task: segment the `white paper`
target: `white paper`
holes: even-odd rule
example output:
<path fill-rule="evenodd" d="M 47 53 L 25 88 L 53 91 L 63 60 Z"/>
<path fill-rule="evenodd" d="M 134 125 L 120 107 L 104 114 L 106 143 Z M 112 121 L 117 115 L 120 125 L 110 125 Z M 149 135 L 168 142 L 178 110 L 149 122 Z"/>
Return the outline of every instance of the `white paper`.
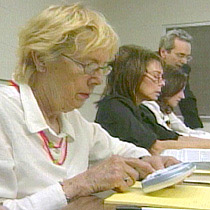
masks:
<path fill-rule="evenodd" d="M 183 162 L 210 162 L 210 149 L 179 149 L 181 150 L 173 149 L 167 149 L 169 150 L 164 150 L 161 154 L 161 155 L 166 156 L 172 156 L 179 160 Z"/>

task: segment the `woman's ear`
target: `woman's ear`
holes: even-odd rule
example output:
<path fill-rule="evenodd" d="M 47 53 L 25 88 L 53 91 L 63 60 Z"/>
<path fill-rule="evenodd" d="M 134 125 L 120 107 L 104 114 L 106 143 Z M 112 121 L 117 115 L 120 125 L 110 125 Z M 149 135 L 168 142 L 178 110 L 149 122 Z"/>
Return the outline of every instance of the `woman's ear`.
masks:
<path fill-rule="evenodd" d="M 40 57 L 37 52 L 33 51 L 31 53 L 32 59 L 36 67 L 37 71 L 42 72 L 46 72 L 46 67 L 44 62 L 42 61 L 40 61 Z"/>

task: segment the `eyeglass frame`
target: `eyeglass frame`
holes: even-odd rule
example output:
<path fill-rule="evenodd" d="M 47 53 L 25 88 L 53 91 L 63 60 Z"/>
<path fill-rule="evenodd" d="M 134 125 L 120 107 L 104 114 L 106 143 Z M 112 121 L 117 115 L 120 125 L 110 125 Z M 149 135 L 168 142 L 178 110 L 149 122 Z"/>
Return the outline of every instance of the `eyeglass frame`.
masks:
<path fill-rule="evenodd" d="M 186 55 L 179 53 L 175 53 L 174 51 L 175 56 L 180 59 L 186 59 L 188 63 L 189 62 L 194 58 L 190 55 Z"/>
<path fill-rule="evenodd" d="M 146 71 L 144 75 L 148 77 L 150 79 L 156 84 L 158 84 L 158 85 L 163 83 L 164 82 L 165 84 L 165 79 L 161 76 L 155 77 L 157 76 L 152 75 L 150 72 Z"/>
<path fill-rule="evenodd" d="M 98 66 L 98 67 L 93 69 L 87 70 L 89 66 L 90 69 L 91 64 L 94 64 L 99 65 L 95 63 L 93 63 L 85 64 L 71 57 L 66 55 L 67 54 L 61 53 L 62 57 L 63 55 L 64 57 L 69 59 L 75 63 L 81 65 L 84 71 L 84 74 L 92 75 L 91 76 L 95 74 L 96 71 L 101 70 L 102 70 L 102 72 L 103 76 L 107 76 L 112 70 L 112 67 L 110 65 L 102 66 L 104 67 Z"/>

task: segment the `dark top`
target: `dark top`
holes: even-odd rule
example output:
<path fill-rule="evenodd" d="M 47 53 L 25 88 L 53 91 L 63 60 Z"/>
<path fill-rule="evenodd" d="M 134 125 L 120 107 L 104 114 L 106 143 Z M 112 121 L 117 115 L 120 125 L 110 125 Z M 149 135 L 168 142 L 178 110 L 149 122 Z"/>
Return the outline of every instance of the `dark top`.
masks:
<path fill-rule="evenodd" d="M 101 126 L 109 132 L 112 136 L 120 138 L 122 140 L 134 143 L 135 145 L 143 147 L 147 149 L 151 148 L 152 144 L 157 140 L 177 139 L 179 135 L 177 133 L 168 130 L 162 126 L 158 124 L 154 115 L 147 107 L 143 105 L 137 106 L 129 99 L 119 95 L 117 96 L 107 96 L 102 99 L 98 104 L 98 110 L 96 116 L 96 122 L 101 124 Z"/>
<path fill-rule="evenodd" d="M 180 101 L 179 104 L 180 111 L 184 118 L 184 121 L 185 125 L 193 129 L 198 128 L 203 128 L 203 125 L 198 113 L 197 105 L 197 101 L 195 96 L 191 90 L 190 91 L 189 77 L 184 91 L 185 95 L 185 98 Z M 184 66 L 180 69 L 190 77 L 189 76 L 191 69 L 189 65 L 182 65 Z"/>

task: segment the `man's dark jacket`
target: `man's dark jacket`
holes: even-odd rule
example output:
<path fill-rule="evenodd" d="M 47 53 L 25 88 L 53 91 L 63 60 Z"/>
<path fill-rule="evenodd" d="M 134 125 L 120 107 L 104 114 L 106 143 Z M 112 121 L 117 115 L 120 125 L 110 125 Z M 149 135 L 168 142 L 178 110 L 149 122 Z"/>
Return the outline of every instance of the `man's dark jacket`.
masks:
<path fill-rule="evenodd" d="M 185 94 L 185 98 L 180 101 L 179 104 L 180 111 L 184 118 L 184 122 L 186 125 L 187 126 L 193 129 L 198 128 L 203 128 L 203 125 L 198 113 L 197 105 L 197 101 L 195 96 L 191 90 L 190 91 L 189 79 L 189 75 L 191 70 L 190 66 L 186 64 L 181 68 L 181 72 L 182 71 L 188 75 L 188 79 L 186 87 L 184 92 Z"/>

